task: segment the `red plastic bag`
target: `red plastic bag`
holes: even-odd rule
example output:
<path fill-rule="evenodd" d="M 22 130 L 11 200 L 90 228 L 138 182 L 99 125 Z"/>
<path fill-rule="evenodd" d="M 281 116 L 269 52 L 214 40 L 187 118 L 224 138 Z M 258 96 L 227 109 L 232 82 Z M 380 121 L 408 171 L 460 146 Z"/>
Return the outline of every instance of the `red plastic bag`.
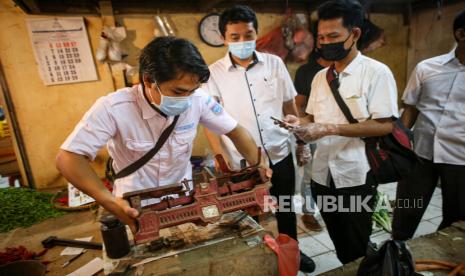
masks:
<path fill-rule="evenodd" d="M 278 56 L 284 60 L 289 52 L 285 46 L 283 34 L 281 26 L 274 29 L 262 37 L 257 40 L 256 44 L 256 48 L 258 51 L 273 54 Z"/>
<path fill-rule="evenodd" d="M 287 235 L 283 234 L 279 234 L 277 238 L 275 239 L 269 235 L 265 235 L 263 239 L 266 245 L 274 251 L 278 257 L 278 267 L 280 276 L 296 276 L 299 270 L 300 260 L 300 252 L 298 246 L 298 242 Z"/>

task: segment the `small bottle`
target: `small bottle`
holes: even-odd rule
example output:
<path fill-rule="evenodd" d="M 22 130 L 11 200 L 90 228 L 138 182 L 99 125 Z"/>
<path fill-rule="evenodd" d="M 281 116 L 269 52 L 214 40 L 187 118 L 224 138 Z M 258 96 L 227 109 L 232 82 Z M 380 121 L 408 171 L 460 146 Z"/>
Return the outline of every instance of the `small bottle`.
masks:
<path fill-rule="evenodd" d="M 130 247 L 125 225 L 120 222 L 114 215 L 110 214 L 105 214 L 100 220 L 101 224 L 101 231 L 102 237 L 105 247 L 106 253 L 108 257 L 114 259 L 121 258 L 127 255 L 130 251 Z"/>

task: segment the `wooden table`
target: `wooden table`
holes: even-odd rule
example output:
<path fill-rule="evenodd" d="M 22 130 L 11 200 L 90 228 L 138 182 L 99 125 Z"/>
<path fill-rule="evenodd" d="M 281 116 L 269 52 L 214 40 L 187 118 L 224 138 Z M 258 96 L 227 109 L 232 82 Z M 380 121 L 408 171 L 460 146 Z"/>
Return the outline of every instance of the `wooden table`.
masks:
<path fill-rule="evenodd" d="M 277 256 L 263 243 L 264 229 L 249 216 L 241 221 L 241 230 L 222 226 L 218 223 L 201 226 L 189 223 L 161 230 L 160 237 L 181 239 L 185 242 L 184 246 L 174 249 L 165 249 L 154 251 L 150 251 L 147 244 L 132 247 L 132 252 L 127 256 L 116 261 L 108 258 L 103 254 L 105 265 L 105 274 L 111 273 L 116 266 L 123 271 L 126 266 L 131 265 L 138 275 L 183 275 L 191 276 L 208 275 L 213 276 L 236 275 L 278 275 Z"/>
<path fill-rule="evenodd" d="M 211 275 L 278 275 L 277 259 L 275 254 L 263 243 L 259 243 L 253 246 L 247 243 L 253 236 L 243 237 L 233 237 L 232 233 L 216 238 L 219 242 L 190 250 L 151 262 L 139 267 L 139 271 L 143 271 L 143 275 L 192 275 L 196 276 Z M 49 219 L 43 222 L 27 228 L 19 228 L 6 233 L 0 233 L 0 252 L 3 248 L 24 245 L 27 249 L 37 252 L 43 249 L 41 241 L 51 235 L 70 239 L 93 236 L 95 242 L 101 242 L 100 224 L 96 219 L 96 215 L 89 211 L 75 212 L 61 217 Z M 66 267 L 62 268 L 62 264 L 68 260 L 71 256 L 59 256 L 64 247 L 57 246 L 48 250 L 42 260 L 52 261 L 47 266 L 47 275 L 65 275 L 76 270 L 97 257 L 105 259 L 103 251 L 98 250 L 90 250 Z M 254 235 L 261 238 L 266 232 L 262 229 Z M 97 275 L 104 275 L 103 270 Z"/>

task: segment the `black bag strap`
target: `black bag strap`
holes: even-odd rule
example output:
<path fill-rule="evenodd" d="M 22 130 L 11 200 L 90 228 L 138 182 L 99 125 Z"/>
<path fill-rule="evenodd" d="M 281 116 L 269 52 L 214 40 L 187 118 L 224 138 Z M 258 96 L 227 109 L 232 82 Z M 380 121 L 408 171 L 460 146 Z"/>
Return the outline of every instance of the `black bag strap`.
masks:
<path fill-rule="evenodd" d="M 124 177 L 130 175 L 135 172 L 143 166 L 156 155 L 156 154 L 161 148 L 167 140 L 170 135 L 174 129 L 177 122 L 180 116 L 178 115 L 174 117 L 174 118 L 172 123 L 163 131 L 154 147 L 146 153 L 139 159 L 133 163 L 124 168 L 120 171 L 114 175 L 113 180 Z M 112 170 L 112 164 L 109 165 L 111 166 L 110 170 Z"/>
<path fill-rule="evenodd" d="M 346 118 L 351 124 L 359 123 L 359 121 L 354 118 L 349 108 L 341 96 L 338 90 L 340 84 L 335 72 L 334 64 L 328 68 L 326 75 L 326 78 L 331 89 L 333 95 L 336 101 L 336 102 Z"/>

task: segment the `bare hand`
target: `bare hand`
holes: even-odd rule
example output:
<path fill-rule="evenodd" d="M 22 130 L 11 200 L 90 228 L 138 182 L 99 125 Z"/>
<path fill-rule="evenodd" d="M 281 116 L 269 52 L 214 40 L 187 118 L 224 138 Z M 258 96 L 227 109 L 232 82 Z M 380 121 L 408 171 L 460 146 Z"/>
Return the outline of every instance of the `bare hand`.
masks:
<path fill-rule="evenodd" d="M 300 123 L 300 119 L 296 116 L 289 114 L 290 115 L 286 115 L 283 119 L 283 121 L 289 124 L 294 125 L 299 125 Z"/>
<path fill-rule="evenodd" d="M 271 179 L 273 172 L 267 165 L 260 165 L 261 168 L 265 169 L 265 176 L 269 178 L 270 179 Z"/>
<path fill-rule="evenodd" d="M 271 179 L 273 172 L 269 167 L 266 167 L 265 170 L 265 175 L 269 178 Z"/>
<path fill-rule="evenodd" d="M 128 202 L 128 201 L 122 198 L 118 197 L 115 200 L 119 207 L 121 207 L 122 211 L 123 212 L 118 212 L 118 217 L 123 223 L 128 225 L 133 233 L 136 233 L 138 229 L 137 228 L 137 224 L 136 219 L 139 215 L 139 213 L 136 209 L 131 207 Z"/>
<path fill-rule="evenodd" d="M 279 126 L 288 130 L 290 130 L 298 127 L 300 123 L 300 122 L 299 118 L 293 115 L 287 115 L 281 120 L 285 123 L 283 123 L 276 121 L 275 120 L 275 124 L 279 125 Z"/>
<path fill-rule="evenodd" d="M 271 179 L 273 172 L 269 167 L 268 163 L 263 157 L 262 160 L 260 163 L 259 167 L 265 169 L 265 176 L 269 178 L 270 179 Z"/>

